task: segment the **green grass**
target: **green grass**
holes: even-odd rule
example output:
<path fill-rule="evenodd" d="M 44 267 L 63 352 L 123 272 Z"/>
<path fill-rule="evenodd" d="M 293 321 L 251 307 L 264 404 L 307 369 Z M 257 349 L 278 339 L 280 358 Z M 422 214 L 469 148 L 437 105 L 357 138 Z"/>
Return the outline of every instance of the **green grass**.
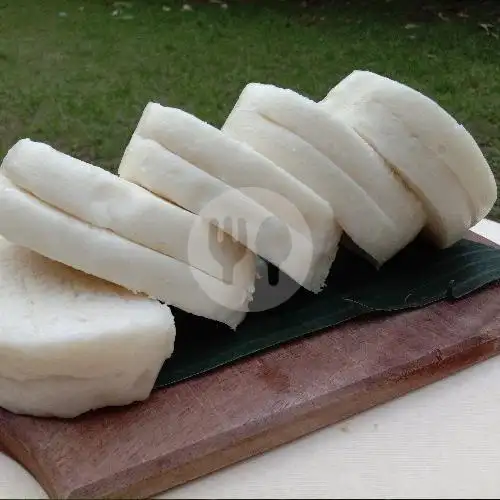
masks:
<path fill-rule="evenodd" d="M 499 2 L 446 2 L 435 0 L 435 5 L 421 6 L 422 1 L 322 1 L 306 7 L 295 1 L 229 1 L 227 10 L 216 3 L 191 3 L 193 11 L 181 11 L 182 2 L 137 0 L 113 17 L 114 3 L 95 0 L 0 0 L 0 155 L 4 153 L 18 138 L 27 137 L 48 142 L 66 152 L 115 171 L 124 148 L 145 104 L 151 100 L 183 108 L 216 125 L 221 125 L 243 87 L 249 81 L 267 82 L 292 88 L 317 100 L 344 76 L 356 68 L 370 69 L 409 84 L 437 100 L 471 131 L 480 144 L 500 179 L 500 41 L 497 36 L 500 19 Z M 500 221 L 500 203 L 490 215 Z M 470 17 L 458 15 L 464 9 Z"/>

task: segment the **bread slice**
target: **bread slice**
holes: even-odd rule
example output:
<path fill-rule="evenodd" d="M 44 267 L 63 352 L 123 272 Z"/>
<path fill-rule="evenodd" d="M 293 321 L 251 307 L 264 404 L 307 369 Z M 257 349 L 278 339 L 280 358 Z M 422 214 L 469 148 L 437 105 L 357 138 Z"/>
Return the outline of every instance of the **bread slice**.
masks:
<path fill-rule="evenodd" d="M 0 309 L 0 406 L 14 412 L 42 416 L 73 417 L 90 410 L 106 406 L 123 405 L 146 399 L 151 391 L 160 368 L 173 352 L 176 333 L 174 319 L 169 308 L 142 295 L 136 295 L 120 287 L 87 275 L 0 238 L 0 301 L 2 305 Z"/>
<path fill-rule="evenodd" d="M 320 108 L 312 101 L 290 90 L 270 85 L 251 83 L 245 87 L 222 129 L 227 134 L 248 144 L 284 168 L 329 202 L 341 226 L 357 245 L 382 264 L 414 239 L 424 225 L 424 212 L 415 196 L 403 186 L 378 154 L 352 130 Z"/>
<path fill-rule="evenodd" d="M 386 77 L 367 71 L 354 71 L 339 83 L 329 94 L 327 101 L 333 98 L 338 99 L 346 104 L 359 101 L 377 102 L 400 121 L 407 131 L 419 139 L 426 148 L 440 158 L 443 162 L 455 175 L 464 189 L 468 194 L 475 209 L 475 222 L 485 217 L 495 202 L 497 195 L 496 183 L 492 172 L 477 143 L 468 131 L 437 103 L 415 89 Z M 331 106 L 336 105 L 330 100 Z"/>
<path fill-rule="evenodd" d="M 134 133 L 142 137 L 153 140 L 165 148 L 214 177 L 235 188 L 252 188 L 246 190 L 246 194 L 300 233 L 304 224 L 298 224 L 294 212 L 284 211 L 280 199 L 285 198 L 299 211 L 306 223 L 304 235 L 313 238 L 315 254 L 331 255 L 336 253 L 341 231 L 335 220 L 330 206 L 310 189 L 267 158 L 261 155 L 247 145 L 230 137 L 211 125 L 180 109 L 163 106 L 151 101 L 145 108 Z M 279 196 L 258 197 L 259 190 L 253 188 L 262 188 Z"/>
<path fill-rule="evenodd" d="M 17 142 L 9 151 L 2 163 L 2 173 L 19 187 L 31 193 L 37 198 L 89 224 L 109 230 L 129 240 L 188 264 L 216 278 L 239 286 L 245 290 L 253 289 L 255 277 L 255 256 L 244 247 L 230 238 L 220 238 L 217 229 L 199 217 L 154 195 L 148 191 L 105 170 L 62 153 L 46 144 L 24 139 Z M 190 247 L 197 250 L 189 252 Z"/>
<path fill-rule="evenodd" d="M 466 230 L 486 216 L 496 200 L 497 190 L 494 177 L 479 147 L 467 130 L 434 101 L 414 89 L 385 77 L 366 71 L 354 71 L 332 89 L 320 105 L 347 122 L 376 149 L 392 166 L 422 201 L 427 212 L 430 232 L 440 246 L 449 246 L 462 237 Z"/>
<path fill-rule="evenodd" d="M 258 188 L 236 189 L 211 175 L 166 149 L 151 139 L 145 139 L 134 133 L 120 164 L 119 173 L 121 177 L 138 184 L 158 195 L 174 202 L 217 226 L 258 255 L 268 260 L 301 285 L 313 291 L 319 291 L 328 273 L 334 254 L 324 255 L 315 254 L 311 239 L 304 237 L 305 228 L 298 232 L 254 200 L 272 197 L 275 204 L 282 207 L 288 218 L 295 217 L 295 227 L 302 221 L 300 212 L 287 200 L 273 192 Z M 254 199 L 246 195 L 249 191 Z"/>
<path fill-rule="evenodd" d="M 135 292 L 140 292 L 194 314 L 225 323 L 234 328 L 240 323 L 248 309 L 251 292 L 223 282 L 182 262 L 137 244 L 104 229 L 93 226 L 51 206 L 13 184 L 9 179 L 0 174 L 0 234 L 12 242 L 52 259 L 116 284 Z"/>
<path fill-rule="evenodd" d="M 158 363 L 152 369 L 146 368 L 141 371 L 121 367 L 113 375 L 97 378 L 85 378 L 70 376 L 57 376 L 32 379 L 21 381 L 0 375 L 0 407 L 8 410 L 13 413 L 42 417 L 74 418 L 90 411 L 105 407 L 120 406 L 125 406 L 132 403 L 146 400 L 150 395 L 157 376 L 157 367 L 162 365 Z M 128 366 L 134 365 L 135 361 L 131 359 Z"/>

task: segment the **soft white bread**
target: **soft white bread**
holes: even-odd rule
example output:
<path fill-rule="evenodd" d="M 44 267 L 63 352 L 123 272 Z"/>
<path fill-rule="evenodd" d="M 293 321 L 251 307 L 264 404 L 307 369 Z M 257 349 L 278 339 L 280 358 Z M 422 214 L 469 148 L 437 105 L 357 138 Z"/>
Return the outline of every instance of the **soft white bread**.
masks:
<path fill-rule="evenodd" d="M 255 256 L 244 247 L 228 238 L 219 238 L 215 227 L 193 214 L 154 195 L 142 188 L 98 167 L 64 154 L 45 144 L 24 139 L 19 141 L 10 149 L 2 163 L 2 173 L 15 184 L 46 203 L 95 226 L 111 230 L 118 235 L 186 263 L 216 278 L 224 281 L 228 276 L 232 278 L 231 282 L 246 290 L 253 288 L 255 276 Z M 188 255 L 189 242 L 199 250 Z"/>
<path fill-rule="evenodd" d="M 150 396 L 158 371 L 147 369 L 141 371 L 129 370 L 128 366 L 134 365 L 135 361 L 131 359 L 126 369 L 104 377 L 96 378 L 82 378 L 71 376 L 59 376 L 31 379 L 21 381 L 0 375 L 0 406 L 14 413 L 39 417 L 73 418 L 89 411 L 112 406 L 124 406 L 132 403 L 146 400 Z"/>
<path fill-rule="evenodd" d="M 236 189 L 202 170 L 166 149 L 153 140 L 143 138 L 134 134 L 123 156 L 119 170 L 119 175 L 199 215 L 228 233 L 255 253 L 267 259 L 300 284 L 313 291 L 319 291 L 328 273 L 334 255 L 322 256 L 315 255 L 311 240 L 303 235 L 308 226 L 302 221 L 303 231 L 299 232 L 292 228 L 247 195 L 249 191 L 257 198 L 273 197 L 291 215 L 297 220 L 296 225 L 300 225 L 301 215 L 287 200 L 273 192 L 258 188 Z"/>
<path fill-rule="evenodd" d="M 356 244 L 381 263 L 387 260 L 413 240 L 422 228 L 425 220 L 423 210 L 415 196 L 403 186 L 378 154 L 350 128 L 321 108 L 314 102 L 290 90 L 268 85 L 252 83 L 245 87 L 222 129 L 227 134 L 248 144 L 309 186 L 330 204 L 341 226 Z"/>
<path fill-rule="evenodd" d="M 259 190 L 249 190 L 245 193 L 297 231 L 301 231 L 302 227 L 295 224 L 297 219 L 293 214 L 282 210 L 281 197 L 287 199 L 301 214 L 307 225 L 305 235 L 313 238 L 315 253 L 330 255 L 336 252 L 340 236 L 340 230 L 336 223 L 330 206 L 310 189 L 274 163 L 245 144 L 230 137 L 211 125 L 180 109 L 163 106 L 157 103 L 150 102 L 145 108 L 134 133 L 142 137 L 153 140 L 162 146 L 205 172 L 235 188 L 263 188 L 280 196 L 275 197 L 270 196 L 263 199 L 252 195 Z"/>
<path fill-rule="evenodd" d="M 368 253 L 378 262 L 383 262 L 393 255 L 395 244 L 399 244 L 391 222 L 375 203 L 367 197 L 363 191 L 339 170 L 335 168 L 331 161 L 308 143 L 289 131 L 256 113 L 241 111 L 231 115 L 226 123 L 224 131 L 247 142 L 278 164 L 285 166 L 288 171 L 310 187 L 332 205 L 340 225 L 358 246 Z"/>
<path fill-rule="evenodd" d="M 134 294 L 120 287 L 90 276 L 11 243 L 0 237 L 0 301 L 2 305 L 0 309 L 0 406 L 14 412 L 42 416 L 74 417 L 86 411 L 106 406 L 127 404 L 146 399 L 150 393 L 162 364 L 173 352 L 175 336 L 174 320 L 169 308 L 144 296 Z"/>
<path fill-rule="evenodd" d="M 225 323 L 234 328 L 239 324 L 245 315 L 251 292 L 223 282 L 182 262 L 127 240 L 107 230 L 90 225 L 49 205 L 13 184 L 9 179 L 0 174 L 0 234 L 11 241 L 47 257 L 121 286 L 135 292 L 140 292 L 194 314 Z"/>
<path fill-rule="evenodd" d="M 486 216 L 496 200 L 497 190 L 494 177 L 479 147 L 467 130 L 434 101 L 414 89 L 385 77 L 366 71 L 354 71 L 332 89 L 320 105 L 348 123 L 385 158 L 421 200 L 428 215 L 429 231 L 440 246 L 448 246 L 460 239 L 468 228 Z"/>

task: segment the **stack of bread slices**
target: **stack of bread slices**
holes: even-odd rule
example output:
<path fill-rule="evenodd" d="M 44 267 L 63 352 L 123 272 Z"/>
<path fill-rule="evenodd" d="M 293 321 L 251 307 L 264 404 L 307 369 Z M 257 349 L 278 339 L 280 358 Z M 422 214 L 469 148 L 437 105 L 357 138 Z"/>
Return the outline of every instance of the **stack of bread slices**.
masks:
<path fill-rule="evenodd" d="M 221 130 L 182 110 L 148 103 L 124 152 L 117 175 L 58 151 L 48 145 L 23 138 L 8 151 L 0 170 L 0 236 L 0 277 L 0 406 L 15 412 L 44 416 L 72 417 L 103 406 L 127 404 L 148 398 L 162 364 L 172 355 L 176 331 L 169 305 L 236 329 L 250 310 L 258 278 L 257 259 L 274 264 L 298 286 L 321 294 L 343 232 L 376 266 L 382 265 L 422 233 L 442 249 L 453 244 L 490 211 L 497 197 L 495 178 L 473 137 L 433 100 L 394 80 L 365 71 L 355 71 L 334 87 L 322 102 L 315 102 L 291 90 L 263 84 L 248 83 Z"/>

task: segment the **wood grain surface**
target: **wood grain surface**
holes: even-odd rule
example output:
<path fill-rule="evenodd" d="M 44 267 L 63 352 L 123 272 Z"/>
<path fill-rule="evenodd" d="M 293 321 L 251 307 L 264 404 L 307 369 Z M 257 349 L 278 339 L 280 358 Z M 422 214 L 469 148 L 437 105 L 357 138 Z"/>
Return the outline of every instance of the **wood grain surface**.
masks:
<path fill-rule="evenodd" d="M 73 420 L 40 419 L 18 416 L 0 409 L 0 446 L 29 470 L 53 498 L 144 498 L 267 450 L 435 381 L 497 354 L 500 350 L 500 286 L 496 285 L 458 301 L 438 303 L 422 309 L 369 320 L 353 321 L 308 338 L 297 341 L 168 388 L 155 391 L 148 401 L 123 408 L 98 411 Z"/>

